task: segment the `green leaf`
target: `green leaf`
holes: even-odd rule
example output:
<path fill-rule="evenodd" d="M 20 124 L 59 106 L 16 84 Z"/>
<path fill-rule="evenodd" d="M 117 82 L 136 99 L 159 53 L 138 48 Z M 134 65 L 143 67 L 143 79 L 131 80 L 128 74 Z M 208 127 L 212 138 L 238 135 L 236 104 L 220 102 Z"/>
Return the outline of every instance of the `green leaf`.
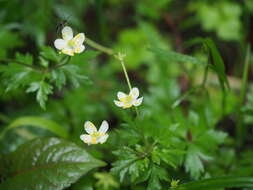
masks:
<path fill-rule="evenodd" d="M 229 88 L 229 84 L 228 80 L 226 76 L 225 70 L 225 66 L 221 56 L 215 44 L 212 39 L 208 38 L 204 40 L 204 42 L 208 48 L 210 52 L 213 62 L 214 67 L 210 67 L 217 73 L 219 80 L 219 81 L 223 89 L 225 89 L 225 87 Z"/>
<path fill-rule="evenodd" d="M 89 50 L 85 50 L 85 52 L 81 54 L 78 54 L 72 57 L 71 56 L 70 64 L 78 64 L 78 65 L 83 63 L 87 63 L 91 60 L 95 58 L 99 55 L 100 52 L 99 51 Z"/>
<path fill-rule="evenodd" d="M 59 136 L 60 137 L 66 138 L 68 137 L 68 133 L 67 130 L 62 127 L 53 121 L 39 117 L 21 117 L 15 120 L 8 126 L 2 132 L 0 138 L 2 138 L 7 131 L 11 129 L 20 127 L 25 126 L 31 126 L 48 130 L 53 133 Z"/>
<path fill-rule="evenodd" d="M 60 68 L 56 69 L 51 72 L 51 80 L 54 81 L 54 82 L 56 86 L 59 90 L 63 88 L 62 87 L 66 84 L 66 77 L 64 71 Z"/>
<path fill-rule="evenodd" d="M 54 49 L 50 47 L 46 46 L 45 46 L 41 48 L 42 50 L 42 52 L 40 54 L 41 56 L 47 59 L 55 62 L 59 62 L 60 58 L 60 57 Z"/>
<path fill-rule="evenodd" d="M 37 93 L 36 98 L 42 108 L 45 109 L 45 102 L 47 101 L 48 97 L 48 95 L 53 93 L 52 89 L 54 88 L 49 84 L 45 83 L 47 82 L 41 81 L 40 83 L 40 87 Z"/>
<path fill-rule="evenodd" d="M 208 156 L 204 154 L 203 154 L 199 148 L 193 144 L 190 144 L 188 149 L 187 152 L 186 156 L 185 165 L 184 163 L 187 172 L 189 172 L 192 177 L 196 179 L 200 177 L 201 173 L 204 172 L 204 166 L 201 159 L 205 160 L 209 160 L 212 158 Z"/>
<path fill-rule="evenodd" d="M 31 68 L 25 67 L 15 63 L 10 63 L 7 65 L 1 65 L 0 69 L 0 73 L 1 73 L 4 79 L 3 82 L 4 85 L 5 83 L 6 88 L 5 90 L 6 92 L 17 89 L 17 88 L 22 87 L 29 85 L 32 80 L 37 77 L 37 78 L 40 76 L 36 76 L 37 74 Z"/>
<path fill-rule="evenodd" d="M 88 78 L 88 77 L 80 73 L 80 67 L 76 65 L 64 65 L 66 66 L 62 66 L 62 69 L 69 80 L 75 88 L 78 88 L 79 87 L 81 82 L 86 80 L 87 82 Z"/>
<path fill-rule="evenodd" d="M 162 189 L 162 186 L 160 182 L 162 180 L 167 180 L 168 178 L 167 173 L 165 169 L 154 165 L 152 168 L 152 170 L 149 181 L 148 185 L 147 190 L 158 190 Z"/>
<path fill-rule="evenodd" d="M 82 176 L 92 169 L 106 165 L 105 163 L 96 159 L 87 153 L 84 149 L 79 147 L 73 143 L 57 138 L 38 138 L 21 146 L 13 153 L 7 156 L 6 157 L 7 179 L 0 185 L 0 189 L 10 190 L 37 189 L 60 190 L 70 186 L 71 184 L 75 182 Z"/>
<path fill-rule="evenodd" d="M 25 70 L 24 68 L 24 70 L 12 76 L 12 78 L 10 78 L 8 85 L 6 89 L 6 92 L 16 89 L 19 87 L 24 85 L 29 82 L 29 77 L 31 73 L 31 70 Z"/>
<path fill-rule="evenodd" d="M 0 32 L 0 44 L 1 48 L 5 49 L 9 49 L 22 46 L 24 44 L 19 34 L 17 33 L 19 32 L 12 32 L 7 30 L 3 30 L 3 28 Z"/>
<path fill-rule="evenodd" d="M 242 30 L 243 26 L 240 20 L 243 10 L 241 5 L 235 1 L 219 1 L 219 3 L 214 3 L 207 1 L 197 1 L 199 2 L 192 1 L 189 6 L 191 10 L 196 12 L 196 19 L 198 19 L 202 27 L 205 31 L 214 31 L 216 32 L 218 37 L 224 40 L 240 40 L 243 35 Z M 250 1 L 245 1 L 245 3 L 248 2 L 252 2 Z"/>
<path fill-rule="evenodd" d="M 112 175 L 106 172 L 98 172 L 94 174 L 94 178 L 95 177 L 97 181 L 96 186 L 99 188 L 107 190 L 114 188 L 118 188 L 119 187 L 119 183 L 114 179 Z"/>
<path fill-rule="evenodd" d="M 159 56 L 165 57 L 166 58 L 170 61 L 180 62 L 187 63 L 198 64 L 202 65 L 206 65 L 208 63 L 203 62 L 196 58 L 191 56 L 175 52 L 171 51 L 168 51 L 154 47 L 155 48 L 150 48 L 150 52 L 151 51 Z"/>
<path fill-rule="evenodd" d="M 31 65 L 33 64 L 33 56 L 29 54 L 28 53 L 23 55 L 24 54 L 16 53 L 16 60 L 26 64 Z"/>
<path fill-rule="evenodd" d="M 178 187 L 172 188 L 170 189 L 177 190 L 196 190 L 211 189 L 220 188 L 239 187 L 246 187 L 253 188 L 253 177 L 234 177 L 230 176 L 232 177 L 223 177 L 206 179 L 197 181 L 191 182 L 184 184 L 178 186 Z"/>
<path fill-rule="evenodd" d="M 49 84 L 44 81 L 39 81 L 41 82 L 35 82 L 31 83 L 29 88 L 25 91 L 28 93 L 37 91 L 36 99 L 42 108 L 44 109 L 46 108 L 46 104 L 45 104 L 48 99 L 48 95 L 53 93 L 53 87 Z"/>
<path fill-rule="evenodd" d="M 204 44 L 210 54 L 211 60 L 213 64 L 208 64 L 208 65 L 217 75 L 221 86 L 224 91 L 227 88 L 229 88 L 229 83 L 226 74 L 225 70 L 225 66 L 222 58 L 214 42 L 211 38 L 196 38 L 191 40 L 187 43 L 185 44 L 188 46 L 192 46 L 196 44 Z"/>

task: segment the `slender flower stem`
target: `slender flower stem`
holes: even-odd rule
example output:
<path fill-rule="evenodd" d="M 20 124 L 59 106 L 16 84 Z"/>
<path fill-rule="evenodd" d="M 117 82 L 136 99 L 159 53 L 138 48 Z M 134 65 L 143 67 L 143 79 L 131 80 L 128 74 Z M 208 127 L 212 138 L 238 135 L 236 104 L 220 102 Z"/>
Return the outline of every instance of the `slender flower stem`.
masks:
<path fill-rule="evenodd" d="M 132 86 L 130 82 L 128 74 L 124 63 L 124 58 L 126 55 L 121 53 L 117 53 L 119 54 L 115 56 L 120 62 L 125 76 L 129 89 L 130 92 L 132 90 Z M 135 106 L 136 115 L 139 116 L 138 108 L 136 107 Z"/>
<path fill-rule="evenodd" d="M 125 77 L 130 91 L 131 91 L 132 87 L 126 68 L 124 63 L 124 59 L 125 55 L 121 53 L 115 54 L 115 52 L 111 49 L 103 46 L 97 43 L 86 37 L 86 40 L 85 40 L 88 45 L 96 49 L 109 55 L 114 55 L 114 57 L 120 61 Z M 137 107 L 135 107 L 135 110 L 138 117 L 139 113 Z"/>
<path fill-rule="evenodd" d="M 130 91 L 131 91 L 132 87 L 132 85 L 131 85 L 129 77 L 125 66 L 123 58 L 119 58 L 119 60 L 121 64 L 125 77 Z"/>
<path fill-rule="evenodd" d="M 109 55 L 113 55 L 114 53 L 112 49 L 105 47 L 97 43 L 86 37 L 85 42 L 90 46 L 96 49 Z"/>

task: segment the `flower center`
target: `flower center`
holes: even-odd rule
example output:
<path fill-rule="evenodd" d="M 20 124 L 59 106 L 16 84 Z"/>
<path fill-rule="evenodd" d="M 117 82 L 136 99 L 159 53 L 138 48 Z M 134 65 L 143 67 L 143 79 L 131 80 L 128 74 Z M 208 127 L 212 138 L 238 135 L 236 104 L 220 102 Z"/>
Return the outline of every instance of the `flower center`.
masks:
<path fill-rule="evenodd" d="M 68 43 L 68 47 L 69 45 L 72 49 L 75 45 L 75 44 L 74 40 L 69 40 Z"/>
<path fill-rule="evenodd" d="M 91 136 L 96 138 L 101 136 L 103 135 L 99 132 L 94 132 Z"/>
<path fill-rule="evenodd" d="M 132 100 L 133 102 L 133 97 L 130 95 L 126 96 L 123 100 L 123 102 L 126 104 L 131 104 Z"/>

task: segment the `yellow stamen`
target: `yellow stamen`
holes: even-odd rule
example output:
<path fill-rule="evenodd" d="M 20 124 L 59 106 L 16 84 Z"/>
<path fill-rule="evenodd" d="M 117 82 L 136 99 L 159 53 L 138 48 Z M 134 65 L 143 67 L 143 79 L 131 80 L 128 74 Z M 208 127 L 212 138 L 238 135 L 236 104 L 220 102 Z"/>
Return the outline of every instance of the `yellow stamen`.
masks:
<path fill-rule="evenodd" d="M 96 144 L 97 142 L 97 141 L 96 137 L 92 137 L 91 142 L 92 144 Z"/>

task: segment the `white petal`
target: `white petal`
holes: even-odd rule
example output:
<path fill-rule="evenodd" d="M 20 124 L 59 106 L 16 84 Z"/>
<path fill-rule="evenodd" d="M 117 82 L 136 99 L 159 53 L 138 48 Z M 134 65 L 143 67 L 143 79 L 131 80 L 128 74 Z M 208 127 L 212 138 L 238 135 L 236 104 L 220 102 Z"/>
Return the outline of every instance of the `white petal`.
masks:
<path fill-rule="evenodd" d="M 80 138 L 83 142 L 90 144 L 92 139 L 93 138 L 89 135 L 81 135 Z"/>
<path fill-rule="evenodd" d="M 85 39 L 84 33 L 81 33 L 77 34 L 73 39 L 73 43 L 74 41 L 75 46 L 79 46 L 82 45 Z"/>
<path fill-rule="evenodd" d="M 125 104 L 122 102 L 118 101 L 114 100 L 115 105 L 119 107 L 121 107 Z"/>
<path fill-rule="evenodd" d="M 143 97 L 140 98 L 135 100 L 133 103 L 134 106 L 138 106 L 142 103 L 143 99 Z"/>
<path fill-rule="evenodd" d="M 106 143 L 106 141 L 109 136 L 110 135 L 106 134 L 102 136 L 98 139 L 98 143 L 99 143 L 103 144 L 105 141 Z"/>
<path fill-rule="evenodd" d="M 70 48 L 64 48 L 63 50 L 62 48 L 62 53 L 67 54 L 65 55 L 73 56 L 74 54 L 74 50 Z"/>
<path fill-rule="evenodd" d="M 109 127 L 109 126 L 108 122 L 104 120 L 102 123 L 98 132 L 105 134 L 107 131 Z"/>
<path fill-rule="evenodd" d="M 131 92 L 130 90 L 130 95 L 134 97 L 135 99 L 138 98 L 139 94 L 139 92 L 138 88 L 134 87 L 135 88 L 132 88 Z"/>
<path fill-rule="evenodd" d="M 67 46 L 67 42 L 65 40 L 61 39 L 57 39 L 54 41 L 54 45 L 57 49 L 61 50 Z"/>
<path fill-rule="evenodd" d="M 74 53 L 80 53 L 84 51 L 85 47 L 86 46 L 83 45 L 75 47 L 74 51 L 76 52 Z"/>
<path fill-rule="evenodd" d="M 118 99 L 120 100 L 124 99 L 127 95 L 126 94 L 122 92 L 118 92 L 117 95 Z"/>
<path fill-rule="evenodd" d="M 84 127 L 86 131 L 88 134 L 92 134 L 96 132 L 97 132 L 97 130 L 95 126 L 92 122 L 88 121 L 86 121 L 84 125 Z"/>
<path fill-rule="evenodd" d="M 73 33 L 72 29 L 68 26 L 65 26 L 62 30 L 62 35 L 63 39 L 67 41 L 72 39 L 73 37 Z"/>

